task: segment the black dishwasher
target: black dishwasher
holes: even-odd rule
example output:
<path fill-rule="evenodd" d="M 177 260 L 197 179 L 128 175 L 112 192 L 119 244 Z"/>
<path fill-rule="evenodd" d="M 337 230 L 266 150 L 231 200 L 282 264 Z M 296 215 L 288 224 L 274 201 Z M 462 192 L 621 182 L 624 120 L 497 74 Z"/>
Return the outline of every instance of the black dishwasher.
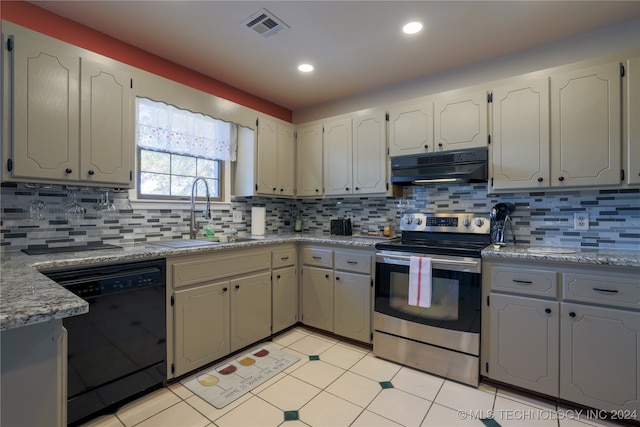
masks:
<path fill-rule="evenodd" d="M 68 364 L 67 411 L 68 423 L 73 424 L 104 410 L 113 409 L 126 400 L 144 391 L 156 388 L 166 380 L 166 305 L 165 260 L 156 260 L 43 273 L 89 303 L 89 313 L 62 320 L 68 334 Z"/>

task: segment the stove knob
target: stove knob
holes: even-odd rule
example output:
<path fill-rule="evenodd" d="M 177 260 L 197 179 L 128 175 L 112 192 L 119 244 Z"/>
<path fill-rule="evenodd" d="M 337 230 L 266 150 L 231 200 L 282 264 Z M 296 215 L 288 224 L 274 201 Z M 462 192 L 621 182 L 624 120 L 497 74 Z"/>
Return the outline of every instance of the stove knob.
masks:
<path fill-rule="evenodd" d="M 416 221 L 417 225 L 421 225 L 422 224 L 422 220 L 421 218 L 417 218 Z"/>
<path fill-rule="evenodd" d="M 483 226 L 484 222 L 482 219 L 476 219 L 475 222 L 476 226 L 481 227 Z"/>
<path fill-rule="evenodd" d="M 471 223 L 472 222 L 468 219 L 464 219 L 463 221 L 463 225 L 466 227 L 468 227 Z"/>
<path fill-rule="evenodd" d="M 406 218 L 405 222 L 407 223 L 405 224 L 411 224 L 412 222 L 412 218 Z"/>

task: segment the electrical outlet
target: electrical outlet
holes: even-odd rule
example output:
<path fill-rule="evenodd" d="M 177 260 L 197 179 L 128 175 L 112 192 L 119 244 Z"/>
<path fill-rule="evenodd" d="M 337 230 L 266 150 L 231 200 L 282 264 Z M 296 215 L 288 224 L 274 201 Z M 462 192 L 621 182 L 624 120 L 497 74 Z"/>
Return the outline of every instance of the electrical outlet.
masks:
<path fill-rule="evenodd" d="M 589 214 L 585 212 L 583 213 L 574 213 L 574 229 L 577 230 L 589 230 Z"/>
<path fill-rule="evenodd" d="M 242 212 L 240 211 L 234 211 L 232 212 L 233 216 L 233 223 L 241 223 L 242 221 Z"/>

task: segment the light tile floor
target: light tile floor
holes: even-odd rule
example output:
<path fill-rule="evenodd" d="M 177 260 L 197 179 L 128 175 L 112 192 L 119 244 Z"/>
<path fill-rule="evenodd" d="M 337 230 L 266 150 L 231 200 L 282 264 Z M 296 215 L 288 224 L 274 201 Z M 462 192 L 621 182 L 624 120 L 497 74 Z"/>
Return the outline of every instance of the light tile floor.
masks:
<path fill-rule="evenodd" d="M 377 358 L 366 348 L 332 338 L 301 327 L 297 327 L 274 338 L 270 345 L 299 356 L 300 360 L 276 376 L 222 409 L 217 409 L 177 383 L 156 391 L 124 406 L 113 415 L 102 416 L 85 425 L 93 427 L 233 427 L 283 426 L 288 427 L 310 426 L 317 427 L 358 426 L 362 427 L 399 426 L 525 426 L 585 427 L 615 425 L 601 420 L 587 419 L 586 414 L 504 389 L 481 383 L 478 389 L 470 387 Z M 492 412 L 497 425 L 479 419 L 491 417 Z M 311 355 L 318 355 L 320 360 L 308 360 Z"/>

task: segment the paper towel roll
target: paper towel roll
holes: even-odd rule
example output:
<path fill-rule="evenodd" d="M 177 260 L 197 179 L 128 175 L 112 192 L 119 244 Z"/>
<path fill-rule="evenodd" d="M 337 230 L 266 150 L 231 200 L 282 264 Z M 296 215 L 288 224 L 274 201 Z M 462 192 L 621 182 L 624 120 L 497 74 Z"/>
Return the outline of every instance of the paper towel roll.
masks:
<path fill-rule="evenodd" d="M 266 207 L 252 207 L 251 216 L 251 234 L 254 236 L 263 236 L 265 233 L 265 229 Z"/>

